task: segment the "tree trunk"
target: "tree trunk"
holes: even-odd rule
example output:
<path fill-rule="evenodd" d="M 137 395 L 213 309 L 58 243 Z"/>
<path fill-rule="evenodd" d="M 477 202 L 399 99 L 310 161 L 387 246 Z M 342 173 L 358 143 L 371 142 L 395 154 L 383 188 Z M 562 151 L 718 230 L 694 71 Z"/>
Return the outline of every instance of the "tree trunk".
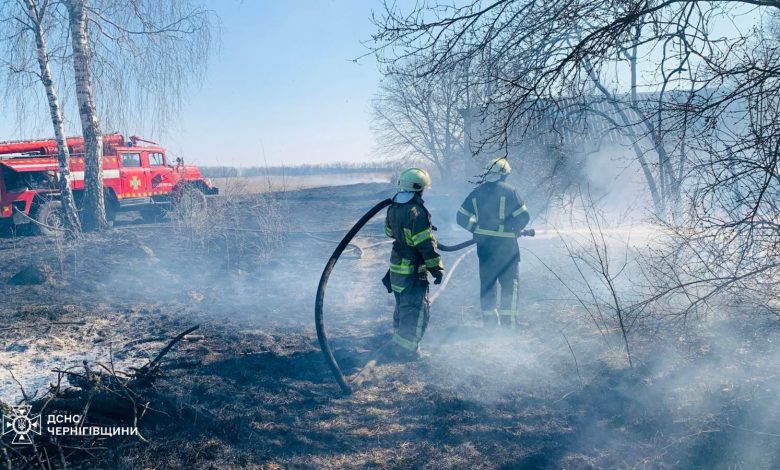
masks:
<path fill-rule="evenodd" d="M 52 78 L 49 64 L 47 47 L 42 24 L 45 9 L 38 10 L 34 0 L 26 0 L 26 4 L 34 31 L 36 43 L 37 56 L 41 74 L 41 79 L 46 91 L 52 123 L 58 150 L 59 180 L 59 187 L 61 195 L 61 205 L 63 222 L 70 236 L 75 236 L 80 232 L 81 228 L 76 209 L 70 183 L 70 156 L 65 135 L 61 109 L 55 85 Z"/>
<path fill-rule="evenodd" d="M 107 227 L 103 187 L 102 170 L 102 137 L 93 96 L 91 68 L 91 58 L 87 30 L 87 21 L 85 7 L 87 0 L 66 0 L 66 5 L 69 18 L 69 25 L 72 41 L 76 92 L 85 150 L 85 192 L 82 206 L 83 214 L 83 226 L 85 230 L 99 230 Z"/>
<path fill-rule="evenodd" d="M 474 176 L 470 173 L 470 166 L 473 162 L 474 157 L 472 135 L 474 124 L 473 112 L 470 107 L 471 105 L 469 100 L 466 108 L 459 111 L 463 120 L 463 172 L 461 176 L 465 181 Z M 467 92 L 469 89 L 467 86 Z"/>
<path fill-rule="evenodd" d="M 639 139 L 633 129 L 634 124 L 628 116 L 618 100 L 603 84 L 594 70 L 589 60 L 586 59 L 582 62 L 592 82 L 608 101 L 614 110 L 623 125 L 620 131 L 625 132 L 630 136 L 631 144 L 646 180 L 654 207 L 654 213 L 662 220 L 667 220 L 666 215 L 664 195 L 658 189 L 658 183 L 644 154 L 638 143 Z M 636 97 L 636 74 L 632 73 L 632 97 Z M 632 103 L 635 113 L 640 111 L 636 103 Z M 641 123 L 647 125 L 647 121 L 645 120 Z M 657 151 L 657 145 L 653 147 Z M 634 58 L 631 63 L 634 64 Z"/>

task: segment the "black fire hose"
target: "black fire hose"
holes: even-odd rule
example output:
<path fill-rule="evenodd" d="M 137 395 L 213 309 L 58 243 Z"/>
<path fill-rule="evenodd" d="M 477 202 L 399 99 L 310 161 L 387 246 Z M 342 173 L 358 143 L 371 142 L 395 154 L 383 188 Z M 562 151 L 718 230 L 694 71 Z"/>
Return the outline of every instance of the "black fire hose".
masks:
<path fill-rule="evenodd" d="M 475 244 L 476 242 L 472 237 L 472 239 L 462 242 L 458 244 L 449 246 L 450 245 L 445 245 L 438 242 L 437 247 L 440 251 L 448 252 L 452 252 L 457 251 Z"/>
<path fill-rule="evenodd" d="M 354 237 L 370 219 L 383 209 L 393 203 L 392 199 L 387 199 L 378 203 L 360 218 L 347 233 L 335 249 L 327 263 L 321 275 L 316 296 L 315 307 L 315 325 L 319 344 L 326 361 L 341 389 L 344 394 L 351 394 L 352 390 L 344 377 L 329 345 L 325 330 L 323 309 L 324 303 L 325 291 L 330 275 L 342 253 Z M 458 251 L 474 244 L 476 240 L 472 239 L 452 246 L 437 244 L 440 250 L 446 252 Z M 521 236 L 535 236 L 532 229 L 521 232 Z"/>
<path fill-rule="evenodd" d="M 340 387 L 344 394 L 351 394 L 352 390 L 341 371 L 329 345 L 325 331 L 323 313 L 323 306 L 326 286 L 330 275 L 341 254 L 353 238 L 359 231 L 373 216 L 392 203 L 392 199 L 386 199 L 376 205 L 360 218 L 343 238 L 334 251 L 327 263 L 324 269 L 320 279 L 316 296 L 315 309 L 315 323 L 319 344 L 326 361 Z"/>

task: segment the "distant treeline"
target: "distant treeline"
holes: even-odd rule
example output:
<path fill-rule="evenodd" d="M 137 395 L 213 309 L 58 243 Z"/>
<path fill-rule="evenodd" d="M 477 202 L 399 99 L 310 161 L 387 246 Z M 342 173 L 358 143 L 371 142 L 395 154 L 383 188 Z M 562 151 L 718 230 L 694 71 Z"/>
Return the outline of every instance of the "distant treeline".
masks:
<path fill-rule="evenodd" d="M 333 174 L 345 174 L 391 172 L 396 170 L 396 164 L 388 162 L 353 163 L 337 162 L 339 163 L 315 164 L 308 164 L 292 166 L 243 167 L 219 166 L 199 166 L 204 176 L 213 178 L 224 177 L 282 176 L 299 176 Z"/>

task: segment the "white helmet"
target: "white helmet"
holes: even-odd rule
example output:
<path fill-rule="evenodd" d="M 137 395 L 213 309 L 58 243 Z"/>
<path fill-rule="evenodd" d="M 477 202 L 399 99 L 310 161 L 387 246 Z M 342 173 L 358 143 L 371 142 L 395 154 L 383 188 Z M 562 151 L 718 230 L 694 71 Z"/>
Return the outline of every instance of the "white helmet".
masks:
<path fill-rule="evenodd" d="M 511 172 L 511 166 L 508 161 L 506 156 L 505 156 L 491 160 L 489 164 L 485 168 L 485 174 L 498 174 L 502 176 L 508 176 Z"/>
<path fill-rule="evenodd" d="M 506 156 L 504 156 L 490 161 L 485 167 L 484 178 L 487 181 L 493 182 L 498 181 L 508 176 L 511 172 L 511 167 Z"/>
<path fill-rule="evenodd" d="M 411 168 L 402 172 L 399 177 L 397 182 L 398 190 L 406 192 L 418 192 L 430 187 L 431 183 L 430 177 L 426 171 L 418 168 Z"/>

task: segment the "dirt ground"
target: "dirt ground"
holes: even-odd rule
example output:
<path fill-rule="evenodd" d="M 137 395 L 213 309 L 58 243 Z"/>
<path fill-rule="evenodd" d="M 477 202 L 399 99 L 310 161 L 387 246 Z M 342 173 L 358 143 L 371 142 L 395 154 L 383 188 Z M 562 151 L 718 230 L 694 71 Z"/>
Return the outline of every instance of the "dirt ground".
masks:
<path fill-rule="evenodd" d="M 42 394 L 55 377 L 53 370 L 100 362 L 124 370 L 144 364 L 174 335 L 197 323 L 201 337 L 179 343 L 169 355 L 155 389 L 173 402 L 196 412 L 181 417 L 138 423 L 145 442 L 133 437 L 108 437 L 99 448 L 70 462 L 70 468 L 170 469 L 193 468 L 776 468 L 780 465 L 780 407 L 778 401 L 777 320 L 768 319 L 762 332 L 723 340 L 716 329 L 690 328 L 671 334 L 643 333 L 634 338 L 636 366 L 629 369 L 618 340 L 597 333 L 577 303 L 544 266 L 527 252 L 521 265 L 523 325 L 515 332 L 485 332 L 480 327 L 475 254 L 467 254 L 432 309 L 432 319 L 423 344 L 425 358 L 413 364 L 384 363 L 377 367 L 372 379 L 350 396 L 342 396 L 322 358 L 313 329 L 314 296 L 321 271 L 338 240 L 359 216 L 393 191 L 386 183 L 287 191 L 278 203 L 284 216 L 285 239 L 268 253 L 237 252 L 226 243 L 197 241 L 168 222 L 144 224 L 133 216 L 124 217 L 108 233 L 91 235 L 75 247 L 33 235 L 0 239 L 0 400 L 12 405 L 27 395 Z M 329 337 L 346 375 L 355 374 L 390 336 L 392 299 L 380 285 L 389 249 L 377 216 L 337 265 L 326 293 L 326 315 Z M 433 193 L 429 197 L 440 239 L 453 243 L 466 237 L 452 225 L 457 202 Z M 552 237 L 520 242 L 553 267 L 560 258 L 560 248 Z M 250 237 L 263 237 L 261 224 L 247 216 L 239 227 Z M 19 269 L 33 266 L 41 276 L 31 284 L 17 285 Z M 261 202 L 250 196 L 236 206 L 248 210 Z M 444 263 L 450 266 L 461 253 L 445 254 Z M 729 322 L 726 329 L 736 333 L 745 325 Z"/>

